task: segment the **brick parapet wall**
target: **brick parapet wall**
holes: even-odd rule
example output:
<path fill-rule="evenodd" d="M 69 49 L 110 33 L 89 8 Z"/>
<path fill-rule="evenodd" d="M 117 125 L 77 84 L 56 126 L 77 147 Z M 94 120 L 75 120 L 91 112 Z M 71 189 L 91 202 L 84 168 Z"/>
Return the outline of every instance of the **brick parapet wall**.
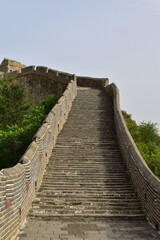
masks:
<path fill-rule="evenodd" d="M 17 81 L 23 84 L 28 91 L 30 99 L 33 102 L 39 101 L 39 100 L 44 98 L 45 97 L 49 94 L 56 94 L 61 95 L 65 90 L 68 84 L 74 77 L 74 75 L 69 73 L 61 72 L 53 69 L 49 69 L 46 67 L 40 66 L 34 67 L 36 66 L 29 66 L 19 70 L 3 74 L 0 75 L 0 79 L 4 78 L 5 77 L 12 78 L 10 77 L 16 78 Z"/>
<path fill-rule="evenodd" d="M 114 83 L 107 86 L 105 90 L 108 94 L 112 96 L 113 100 L 114 113 L 115 123 L 117 134 L 119 141 L 122 153 L 132 181 L 133 183 L 138 197 L 141 201 L 146 212 L 148 219 L 156 230 L 160 230 L 160 183 L 159 179 L 155 177 L 155 176 L 148 167 L 138 150 L 126 126 L 123 116 L 121 112 L 119 98 L 119 91 Z"/>
<path fill-rule="evenodd" d="M 4 77 L 11 77 L 16 78 L 18 82 L 22 83 L 26 88 L 28 91 L 30 98 L 31 101 L 34 102 L 38 100 L 42 99 L 49 94 L 62 94 L 66 88 L 68 83 L 70 82 L 70 80 L 74 78 L 74 74 L 59 71 L 45 67 L 41 66 L 30 66 L 2 75 L 1 73 L 0 78 L 1 79 Z M 109 82 L 108 78 L 99 78 L 85 77 L 77 76 L 77 85 L 80 86 L 85 87 L 89 87 L 101 89 L 105 86 L 107 86 Z"/>
<path fill-rule="evenodd" d="M 45 169 L 46 164 L 50 156 L 52 148 L 56 142 L 56 139 L 64 124 L 67 118 L 69 112 L 71 108 L 73 100 L 77 93 L 77 85 L 75 76 L 73 76 L 73 80 L 69 82 L 67 87 L 62 96 L 57 103 L 50 112 L 42 125 L 35 135 L 32 142 L 20 160 L 18 164 L 11 168 L 5 169 L 0 170 L 0 240 L 10 240 L 17 233 L 21 226 L 24 222 L 27 214 L 30 208 L 36 192 L 40 186 L 43 176 Z"/>
<path fill-rule="evenodd" d="M 37 75 L 44 76 L 50 79 L 54 79 L 56 81 L 67 84 L 73 78 L 73 74 L 60 71 L 53 69 L 48 68 L 44 66 L 39 66 L 31 65 L 33 66 L 28 66 L 24 68 L 18 70 L 2 74 L 1 72 L 0 79 L 1 79 L 4 77 L 14 77 L 19 78 L 23 76 L 32 75 Z M 109 79 L 107 78 L 99 78 L 83 76 L 76 76 L 77 80 L 77 85 L 79 86 L 88 87 L 101 88 L 108 85 L 109 81 Z"/>
<path fill-rule="evenodd" d="M 48 68 L 44 66 L 36 66 L 32 65 L 34 66 L 28 66 L 24 68 L 14 71 L 8 73 L 4 73 L 4 75 L 1 75 L 1 80 L 4 77 L 14 77 L 18 78 L 27 75 L 37 75 L 44 76 L 50 79 L 55 79 L 53 80 L 58 81 L 62 83 L 68 84 L 71 79 L 73 78 L 73 74 L 68 73 L 52 69 Z"/>

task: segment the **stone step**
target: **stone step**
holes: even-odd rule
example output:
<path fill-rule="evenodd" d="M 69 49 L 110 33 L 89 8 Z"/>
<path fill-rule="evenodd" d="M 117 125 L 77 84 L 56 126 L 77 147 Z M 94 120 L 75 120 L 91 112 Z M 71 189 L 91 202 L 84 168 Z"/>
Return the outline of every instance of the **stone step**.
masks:
<path fill-rule="evenodd" d="M 75 187 L 73 188 L 77 187 L 81 187 L 83 186 L 94 189 L 98 187 L 99 189 L 99 187 L 103 187 L 107 189 L 108 187 L 112 192 L 112 188 L 111 184 L 108 185 L 102 182 L 94 182 L 76 181 L 76 179 L 74 183 L 74 181 L 60 181 L 56 182 L 48 181 L 43 181 L 42 186 L 50 185 L 54 187 L 58 186 L 57 185 L 62 187 L 63 186 Z M 128 188 L 127 185 L 125 185 L 122 189 L 127 187 L 127 188 L 132 189 L 134 188 L 130 185 Z M 116 188 L 121 190 L 121 186 L 118 187 Z M 114 189 L 115 188 L 117 187 L 113 187 L 113 191 Z"/>
<path fill-rule="evenodd" d="M 115 187 L 122 187 L 131 186 L 128 182 L 127 184 L 125 177 L 124 179 L 120 178 L 119 179 L 115 178 L 107 179 L 102 177 L 100 178 L 91 178 L 85 179 L 82 177 L 76 177 L 76 181 L 83 184 L 88 183 L 92 181 L 92 182 L 96 183 L 96 182 L 105 184 L 108 187 L 114 188 Z M 43 179 L 43 182 L 48 183 L 46 182 L 55 183 L 57 182 L 60 183 L 64 181 L 67 182 L 75 180 L 75 176 L 58 176 L 60 177 L 53 176 L 49 176 L 45 175 Z"/>
<path fill-rule="evenodd" d="M 134 213 L 128 212 L 118 212 L 112 211 L 114 212 L 108 211 L 99 210 L 95 211 L 89 211 L 89 210 L 85 212 L 77 210 L 75 211 L 66 211 L 63 210 L 59 211 L 55 211 L 45 212 L 45 211 L 30 213 L 29 216 L 31 218 L 42 219 L 47 221 L 48 220 L 55 219 L 53 218 L 58 217 L 60 220 L 62 216 L 64 218 L 69 217 L 94 217 L 92 218 L 98 217 L 99 219 L 103 217 L 109 218 L 111 220 L 124 220 L 129 219 L 133 221 L 134 220 L 139 220 L 146 219 L 146 217 L 143 213 L 139 212 L 132 212 Z M 74 219 L 71 220 L 74 221 Z"/>
<path fill-rule="evenodd" d="M 53 205 L 53 206 L 57 205 L 60 206 L 59 203 L 61 203 L 61 206 L 69 203 L 71 205 L 80 205 L 84 206 L 85 205 L 97 207 L 104 206 L 107 208 L 110 206 L 118 207 L 123 206 L 128 207 L 126 208 L 134 207 L 142 209 L 139 201 L 135 199 L 133 199 L 133 196 L 130 200 L 130 201 L 126 201 L 129 199 L 123 199 L 123 202 L 121 198 L 121 200 L 115 198 L 117 201 L 113 201 L 114 197 L 112 200 L 112 198 L 108 199 L 106 196 L 106 198 L 102 198 L 99 196 L 90 196 L 76 198 L 76 196 L 71 197 L 71 194 L 67 199 L 66 195 L 61 195 L 61 198 L 58 194 L 54 196 L 55 195 L 53 195 L 49 197 L 41 195 L 37 195 L 37 198 L 34 200 L 33 205 L 42 204 L 43 202 L 45 206 Z M 132 199 L 132 203 L 131 200 L 131 199 Z M 119 204 L 118 201 L 118 200 L 119 200 Z M 88 197 L 88 199 L 86 198 Z"/>
<path fill-rule="evenodd" d="M 72 152 L 76 154 L 78 154 L 78 152 L 85 152 L 87 156 L 87 154 L 92 154 L 96 152 L 96 156 L 100 155 L 100 157 L 103 152 L 104 154 L 104 156 L 113 156 L 120 157 L 121 155 L 122 154 L 118 151 L 114 150 L 112 151 L 110 148 L 109 150 L 105 148 L 93 148 L 91 145 L 90 147 L 82 148 L 83 147 L 79 148 L 81 147 L 76 147 L 72 149 L 72 147 L 68 148 L 54 149 L 53 154 L 55 154 L 59 155 L 59 154 L 63 155 L 64 153 L 66 154 L 70 154 L 68 153 Z"/>
<path fill-rule="evenodd" d="M 61 206 L 60 204 L 64 205 L 68 204 L 73 205 L 79 205 L 83 206 L 87 205 L 98 206 L 96 207 L 104 206 L 106 207 L 110 205 L 116 206 L 120 206 L 124 205 L 129 207 L 132 206 L 139 206 L 140 210 L 141 208 L 142 210 L 140 202 L 135 198 L 134 199 L 132 195 L 129 199 L 121 197 L 121 199 L 119 198 L 114 198 L 114 196 L 103 198 L 105 199 L 96 196 L 94 197 L 89 197 L 88 200 L 86 196 L 86 198 L 78 197 L 80 198 L 73 197 L 72 199 L 70 196 L 67 198 L 64 196 L 60 198 L 58 195 L 52 197 L 42 196 L 37 195 L 37 197 L 34 202 L 33 204 L 36 205 L 42 203 L 43 203 L 46 205 L 56 205 Z"/>
<path fill-rule="evenodd" d="M 67 167 L 67 171 L 69 166 L 69 170 L 75 170 L 73 169 L 83 170 L 84 172 L 85 168 L 87 170 L 92 169 L 94 170 L 99 169 L 103 172 L 105 167 L 105 171 L 109 169 L 114 169 L 115 171 L 115 168 L 126 170 L 126 168 L 124 164 L 119 164 L 117 163 L 115 167 L 115 164 L 110 164 L 106 163 L 102 164 L 93 164 L 95 163 L 91 164 L 87 163 L 82 165 L 82 163 L 80 164 L 65 164 L 67 165 L 63 164 L 64 165 L 60 164 L 56 164 L 50 165 L 48 163 L 47 167 L 46 165 L 47 169 L 51 169 L 56 165 L 57 170 L 59 168 L 66 169 Z"/>
<path fill-rule="evenodd" d="M 73 212 L 72 214 L 70 213 L 61 214 L 55 213 L 39 213 L 33 214 L 35 213 L 29 213 L 29 217 L 32 219 L 36 219 L 35 218 L 38 220 L 50 221 L 58 218 L 58 220 L 62 220 L 62 219 L 66 221 L 74 221 L 74 218 L 77 219 L 87 218 L 85 219 L 89 218 L 87 217 L 96 219 L 96 218 L 100 220 L 103 219 L 103 220 L 106 219 L 106 220 L 108 219 L 111 221 L 115 221 L 119 220 L 121 221 L 125 220 L 132 221 L 139 220 L 144 220 L 146 219 L 146 215 L 144 214 L 127 214 L 123 213 L 119 214 L 99 213 L 94 213 L 90 214 L 78 213 L 74 214 Z"/>
<path fill-rule="evenodd" d="M 95 202 L 97 201 L 92 202 L 88 201 L 88 203 L 85 199 L 85 204 L 90 205 L 96 205 L 96 206 L 100 204 L 101 206 L 105 206 L 109 204 L 110 205 L 118 205 L 116 204 L 125 205 L 132 205 L 139 204 L 140 207 L 140 201 L 135 197 L 134 199 L 133 197 L 131 198 L 125 199 L 127 198 L 117 199 L 113 197 L 114 198 L 108 198 L 107 200 L 103 201 L 102 201 L 103 199 L 99 201 Z M 42 202 L 42 199 L 45 198 L 46 200 L 47 201 L 51 199 L 53 203 L 52 195 L 53 197 L 54 195 L 55 194 L 48 195 L 48 196 L 42 193 L 38 193 L 33 203 L 37 203 Z M 80 202 L 78 198 L 77 202 L 78 204 L 80 203 L 81 205 L 81 200 Z M 75 202 L 75 200 L 73 199 L 70 200 L 73 202 Z M 57 203 L 54 200 L 55 204 Z M 57 196 L 58 192 L 56 195 Z"/>
<path fill-rule="evenodd" d="M 90 173 L 92 172 L 87 172 L 87 174 L 85 170 L 85 172 L 81 171 L 81 173 L 77 173 L 79 172 L 75 170 L 73 171 L 67 171 L 65 170 L 56 172 L 56 166 L 54 166 L 53 169 L 49 169 L 50 171 L 45 172 L 44 178 L 45 177 L 52 178 L 61 177 L 65 178 L 69 177 L 73 177 L 68 174 L 70 173 L 74 173 L 74 175 L 77 174 L 77 178 L 87 180 L 86 178 L 91 179 L 91 180 L 94 179 L 96 180 L 96 178 L 101 179 L 106 179 L 106 181 L 111 181 L 109 180 L 118 181 L 125 181 L 123 180 L 130 182 L 127 172 L 117 172 L 119 171 L 112 173 L 114 172 L 107 173 L 103 172 L 103 174 L 101 171 L 94 173 L 96 172 Z"/>
<path fill-rule="evenodd" d="M 74 179 L 75 180 L 73 183 L 73 179 L 71 179 L 69 180 L 65 178 L 57 181 L 52 181 L 45 179 L 44 179 L 43 183 L 45 184 L 41 186 L 49 185 L 53 185 L 53 187 L 61 184 L 62 187 L 62 185 L 65 186 L 76 187 L 83 186 L 91 188 L 93 187 L 96 188 L 103 187 L 107 189 L 107 188 L 111 190 L 118 189 L 133 189 L 133 187 L 125 182 L 121 182 L 121 184 L 117 183 L 108 183 L 104 181 L 98 181 L 97 183 L 97 179 L 93 179 L 95 180 L 91 182 L 91 180 L 87 181 L 87 182 L 83 180 L 79 180 L 79 181 Z"/>
<path fill-rule="evenodd" d="M 63 157 L 65 156 L 55 156 L 54 161 L 54 162 L 48 164 L 51 165 L 57 165 L 59 163 L 70 163 L 74 164 L 73 163 L 77 165 L 77 164 L 82 163 L 80 164 L 85 163 L 83 164 L 90 162 L 91 165 L 91 161 L 96 164 L 108 164 L 110 163 L 117 164 L 121 163 L 124 164 L 122 160 L 120 158 L 116 158 L 112 157 L 112 159 L 110 158 L 102 158 L 98 157 L 98 159 L 96 156 L 90 157 L 82 157 L 81 155 L 81 159 L 79 156 L 78 158 L 69 156 Z M 53 155 L 54 156 L 53 154 L 51 159 L 53 159 Z"/>
<path fill-rule="evenodd" d="M 115 206 L 111 205 L 101 206 L 87 205 L 83 204 L 82 206 L 71 203 L 66 204 L 60 203 L 56 205 L 47 204 L 39 203 L 40 204 L 36 205 L 33 204 L 31 213 L 32 212 L 34 213 L 38 212 L 37 213 L 41 211 L 46 212 L 59 212 L 63 211 L 70 212 L 70 211 L 74 212 L 77 210 L 78 210 L 84 213 L 90 211 L 94 212 L 99 211 L 114 213 L 126 212 L 127 213 L 134 213 L 138 214 L 138 213 L 142 214 L 143 212 L 143 210 L 139 207 L 137 205 L 133 206 L 128 206 L 128 207 L 123 205 Z"/>
<path fill-rule="evenodd" d="M 92 163 L 93 164 L 89 163 L 77 163 L 76 165 L 72 163 L 63 163 L 63 166 L 62 164 L 62 160 L 59 165 L 58 162 L 53 164 L 49 164 L 45 167 L 48 169 L 51 169 L 56 167 L 56 169 L 60 168 L 65 169 L 75 170 L 76 169 L 80 170 L 91 169 L 102 169 L 100 170 L 104 169 L 104 167 L 107 169 L 113 168 L 118 167 L 116 168 L 121 168 L 125 170 L 126 169 L 124 165 L 119 163 L 120 164 L 116 163 L 111 163 L 107 164 L 109 163 L 104 164 L 100 163 L 102 164 Z"/>
<path fill-rule="evenodd" d="M 95 187 L 84 185 L 80 186 L 80 185 L 64 185 L 58 188 L 61 193 L 63 190 L 64 194 L 66 190 L 68 193 L 71 188 L 73 195 L 75 191 L 83 192 L 87 194 L 87 191 L 93 194 L 98 195 L 104 196 L 105 194 L 108 195 L 112 194 L 113 195 L 126 195 L 124 194 L 136 195 L 132 187 L 130 188 L 122 188 L 120 189 L 116 188 L 112 189 L 110 186 L 110 188 L 104 187 L 106 186 L 101 186 L 98 191 L 98 185 Z M 56 186 L 49 185 L 51 186 L 45 185 L 41 186 L 40 190 L 37 192 L 43 192 L 43 190 L 49 190 L 53 192 L 55 191 L 58 192 L 57 190 L 59 185 L 58 183 Z M 103 195 L 99 194 L 99 192 L 103 192 Z"/>
<path fill-rule="evenodd" d="M 76 142 L 75 141 L 73 142 L 57 142 L 57 146 L 56 144 L 55 149 L 62 149 L 62 148 L 66 149 L 70 147 L 74 148 L 72 149 L 79 147 L 77 148 L 81 148 L 83 149 L 84 147 L 88 148 L 86 147 L 91 147 L 99 149 L 106 149 L 110 150 L 108 149 L 118 152 L 120 152 L 119 148 L 118 150 L 119 145 L 114 143 L 111 144 L 107 142 L 105 144 L 104 140 L 103 142 L 85 142 L 87 141 L 81 142 L 81 140 L 80 140 Z"/>
<path fill-rule="evenodd" d="M 65 149 L 70 148 L 72 147 L 74 151 L 74 148 L 82 148 L 82 149 L 86 147 L 87 149 L 87 147 L 91 147 L 99 149 L 103 149 L 112 150 L 116 152 L 120 152 L 120 150 L 116 147 L 118 146 L 114 144 L 113 146 L 113 144 L 96 142 L 96 143 L 94 142 L 90 143 L 85 142 L 85 144 L 81 142 L 77 143 L 73 142 L 75 143 L 71 143 L 70 142 L 66 143 L 57 143 L 56 147 L 54 148 L 57 149 Z"/>
<path fill-rule="evenodd" d="M 86 182 L 90 181 L 99 182 L 97 181 L 102 180 L 106 183 L 118 183 L 119 181 L 122 182 L 127 182 L 127 180 L 130 184 L 130 182 L 127 176 L 128 175 L 118 175 L 120 176 L 115 175 L 110 178 L 111 174 L 112 176 L 112 171 L 110 174 L 109 173 L 107 178 L 104 177 L 102 173 L 97 174 L 93 172 L 89 172 L 85 171 L 85 175 L 83 172 L 71 171 L 65 171 L 63 172 L 59 171 L 57 172 L 53 171 L 49 171 L 49 173 L 47 176 L 45 173 L 44 178 L 45 179 L 47 180 L 52 179 L 50 180 L 58 179 L 62 179 L 66 181 L 72 180 L 73 182 L 73 177 L 75 177 L 74 180 L 77 181 L 84 181 L 82 182 L 88 181 Z"/>
<path fill-rule="evenodd" d="M 97 197 L 101 197 L 103 200 L 103 198 L 111 195 L 112 192 L 112 194 L 116 199 L 116 196 L 130 195 L 132 195 L 133 192 L 128 190 L 121 191 L 117 191 L 117 189 L 115 189 L 115 191 L 110 192 L 110 189 L 109 189 L 105 191 L 91 191 L 87 192 L 87 188 L 85 191 L 80 189 L 73 190 L 72 193 L 68 188 L 68 191 L 60 188 L 58 192 L 56 188 L 55 190 L 51 190 L 53 191 L 49 194 L 48 192 L 48 197 L 52 197 L 56 196 L 61 197 L 67 196 L 66 197 L 72 196 L 79 197 L 90 197 L 92 196 Z M 37 196 L 46 196 L 46 192 L 42 190 L 37 193 Z"/>
<path fill-rule="evenodd" d="M 125 174 L 121 174 L 121 172 L 117 170 L 117 171 L 114 172 L 114 170 L 110 171 L 112 170 L 109 171 L 109 170 L 106 172 L 97 172 L 99 173 L 91 172 L 83 172 L 79 173 L 75 171 L 64 171 L 66 172 L 61 171 L 57 172 L 55 168 L 52 171 L 50 168 L 49 174 L 51 174 L 55 176 L 66 176 L 67 178 L 67 175 L 78 176 L 84 177 L 84 179 L 90 177 L 94 177 L 92 178 L 99 177 L 103 177 L 105 173 L 106 174 L 109 176 L 112 176 L 110 175 L 114 174 L 114 176 L 126 177 L 126 181 L 127 180 L 127 176 Z"/>
<path fill-rule="evenodd" d="M 128 191 L 125 192 L 109 191 L 104 194 L 93 194 L 89 196 L 88 194 L 86 197 L 84 192 L 83 197 L 79 194 L 80 195 L 75 195 L 74 191 L 73 193 L 68 195 L 64 193 L 65 194 L 58 194 L 58 192 L 60 192 L 64 190 L 65 189 L 62 189 L 58 188 L 54 190 L 57 191 L 57 194 L 53 195 L 52 193 L 52 198 L 57 196 L 58 197 L 60 198 L 65 196 L 65 198 L 72 198 L 73 200 L 74 196 L 76 199 L 84 199 L 91 200 L 91 199 L 96 201 L 96 198 L 98 202 L 102 201 L 112 199 L 121 199 L 121 200 L 129 198 L 136 198 L 136 194 L 134 192 Z M 43 188 L 40 193 L 41 193 L 41 197 L 43 194 Z M 44 190 L 49 190 L 48 188 L 44 188 Z M 45 193 L 44 196 L 45 197 L 47 197 Z M 76 188 L 75 192 L 77 190 Z M 48 198 L 50 197 L 49 195 Z M 88 196 L 88 199 L 87 198 Z"/>
<path fill-rule="evenodd" d="M 111 135 L 110 138 L 106 138 L 106 134 L 104 132 L 103 136 L 101 132 L 101 139 L 97 133 L 97 137 L 91 138 L 90 139 L 87 135 L 85 136 L 79 133 L 79 134 L 76 138 L 71 136 L 72 137 L 67 138 L 66 133 L 65 135 L 63 129 L 58 137 L 55 147 L 63 145 L 76 145 L 81 146 L 82 143 L 82 147 L 85 144 L 89 145 L 93 145 L 94 146 L 99 145 L 99 146 L 103 145 L 107 147 L 113 146 L 114 148 L 117 147 L 119 147 L 119 143 L 116 137 L 117 136 Z M 66 124 L 63 126 L 68 127 Z M 70 130 L 73 131 L 73 130 L 74 129 Z M 119 150 L 118 148 L 116 149 Z M 71 125 L 73 125 L 72 123 Z"/>
<path fill-rule="evenodd" d="M 104 178 L 111 177 L 113 176 L 113 178 L 117 176 L 117 178 L 125 176 L 129 175 L 125 167 L 123 166 L 119 167 L 118 165 L 116 170 L 114 166 L 107 167 L 104 165 L 103 167 L 95 169 L 97 168 L 93 167 L 92 169 L 92 165 L 89 169 L 89 167 L 84 168 L 86 169 L 80 167 L 80 169 L 78 166 L 73 168 L 73 167 L 71 168 L 63 167 L 63 162 L 59 162 L 61 163 L 59 164 L 56 164 L 52 166 L 46 167 L 48 174 L 53 175 L 54 173 L 57 174 L 62 174 L 62 175 L 70 172 L 71 173 L 75 173 L 79 175 L 86 175 L 86 173 L 89 175 L 100 176 L 104 176 Z M 61 164 L 62 164 L 62 168 L 60 168 L 60 164 Z M 46 173 L 45 174 L 46 176 Z"/>

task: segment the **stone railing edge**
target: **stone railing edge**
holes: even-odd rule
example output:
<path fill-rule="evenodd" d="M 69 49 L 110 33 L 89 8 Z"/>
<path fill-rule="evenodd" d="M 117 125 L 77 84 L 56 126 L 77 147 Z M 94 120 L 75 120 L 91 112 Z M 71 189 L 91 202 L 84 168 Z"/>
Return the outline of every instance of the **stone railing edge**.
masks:
<path fill-rule="evenodd" d="M 104 89 L 108 94 L 112 96 L 113 100 L 114 112 L 115 118 L 115 122 L 117 134 L 121 149 L 123 155 L 133 183 L 139 199 L 140 199 L 146 212 L 148 219 L 151 223 L 153 227 L 159 230 L 160 224 L 160 182 L 158 178 L 153 174 L 147 165 L 139 152 L 139 151 L 135 144 L 133 139 L 130 134 L 124 120 L 120 107 L 119 89 L 117 87 L 113 82 Z"/>

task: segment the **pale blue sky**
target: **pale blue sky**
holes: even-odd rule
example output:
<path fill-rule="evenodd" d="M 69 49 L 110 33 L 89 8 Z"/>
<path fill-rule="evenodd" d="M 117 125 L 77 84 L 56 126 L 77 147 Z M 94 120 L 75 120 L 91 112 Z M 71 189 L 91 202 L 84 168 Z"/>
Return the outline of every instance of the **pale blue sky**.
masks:
<path fill-rule="evenodd" d="M 17 60 L 27 65 L 41 65 L 46 66 L 63 71 L 74 73 L 77 75 L 85 75 L 99 77 L 108 77 L 111 82 L 115 82 L 120 89 L 121 101 L 121 108 L 127 110 L 137 122 L 142 121 L 151 121 L 160 123 L 160 107 L 159 109 L 160 96 L 160 0 L 14 0 L 0 1 L 1 10 L 0 19 L 0 62 L 5 57 Z"/>

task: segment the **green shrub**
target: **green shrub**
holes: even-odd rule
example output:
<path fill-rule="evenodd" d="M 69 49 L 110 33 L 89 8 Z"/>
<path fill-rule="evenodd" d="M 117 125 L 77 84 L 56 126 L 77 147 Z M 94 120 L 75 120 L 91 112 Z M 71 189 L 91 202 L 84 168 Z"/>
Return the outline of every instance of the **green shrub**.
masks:
<path fill-rule="evenodd" d="M 27 97 L 27 93 L 25 89 L 21 84 L 16 82 L 12 79 L 2 79 L 4 80 L 0 82 L 0 129 L 6 129 L 7 126 L 10 126 L 14 124 L 18 124 L 21 120 L 26 111 L 29 107 L 31 103 L 29 101 Z"/>
<path fill-rule="evenodd" d="M 20 159 L 31 142 L 33 137 L 38 129 L 42 124 L 44 119 L 48 113 L 58 100 L 58 96 L 53 94 L 49 95 L 43 100 L 33 105 L 27 99 L 27 94 L 23 86 L 11 79 L 5 79 L 2 81 L 0 81 L 0 111 L 4 112 L 0 116 L 0 122 L 1 120 L 0 127 L 0 169 L 14 166 Z"/>

